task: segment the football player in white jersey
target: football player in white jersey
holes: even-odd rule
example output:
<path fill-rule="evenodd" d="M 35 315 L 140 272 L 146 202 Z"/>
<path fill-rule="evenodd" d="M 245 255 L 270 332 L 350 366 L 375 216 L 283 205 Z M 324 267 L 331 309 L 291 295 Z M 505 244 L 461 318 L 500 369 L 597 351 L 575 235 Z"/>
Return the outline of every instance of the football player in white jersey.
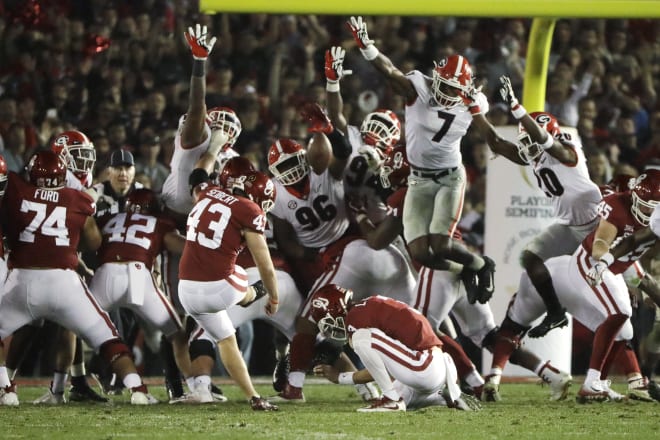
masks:
<path fill-rule="evenodd" d="M 310 131 L 316 133 L 307 151 L 298 143 L 289 139 L 278 140 L 271 147 L 269 153 L 269 168 L 275 179 L 278 194 L 272 211 L 274 235 L 280 250 L 289 258 L 311 260 L 320 255 L 323 262 L 310 293 L 328 283 L 340 283 L 351 288 L 360 299 L 378 293 L 388 296 L 395 296 L 407 304 L 413 299 L 415 278 L 406 260 L 400 251 L 392 246 L 379 250 L 371 249 L 366 242 L 350 230 L 344 195 L 343 172 L 352 149 L 348 141 L 340 131 L 335 129 L 328 118 L 317 104 L 307 104 L 302 114 L 310 123 Z M 314 355 L 314 345 L 317 328 L 308 318 L 310 305 L 306 303 L 296 321 L 296 333 L 291 344 L 291 371 L 288 384 L 275 400 L 285 402 L 304 401 L 302 390 L 305 376 Z M 327 152 L 331 149 L 332 153 L 329 158 Z"/>
<path fill-rule="evenodd" d="M 346 133 L 353 150 L 349 158 L 344 177 L 344 182 L 347 200 L 351 200 L 356 198 L 360 199 L 365 206 L 371 220 L 378 223 L 385 217 L 385 206 L 378 193 L 379 170 L 389 151 L 399 142 L 401 135 L 401 124 L 395 113 L 386 109 L 379 109 L 366 115 L 360 127 L 348 125 L 343 113 L 343 101 L 340 91 L 339 80 L 352 72 L 344 69 L 343 64 L 345 53 L 344 49 L 335 46 L 325 52 L 325 69 L 328 115 L 334 126 L 342 132 Z"/>
<path fill-rule="evenodd" d="M 532 240 L 523 251 L 520 257 L 521 263 L 546 306 L 547 314 L 543 321 L 529 332 L 529 336 L 535 338 L 544 336 L 548 331 L 569 324 L 565 312 L 558 299 L 548 270 L 544 263 L 549 258 L 573 253 L 582 241 L 598 224 L 597 207 L 602 198 L 599 187 L 590 180 L 581 143 L 566 133 L 562 133 L 556 118 L 548 113 L 534 112 L 530 114 L 518 103 L 508 78 L 502 77 L 501 95 L 510 106 L 512 114 L 520 123 L 520 132 L 517 145 L 500 137 L 484 116 L 484 112 L 474 112 L 475 125 L 485 135 L 491 149 L 515 163 L 532 166 L 539 187 L 552 201 L 557 221 Z"/>
<path fill-rule="evenodd" d="M 494 290 L 493 274 L 495 265 L 492 259 L 472 253 L 466 247 L 452 239 L 452 235 L 461 217 L 466 183 L 466 175 L 460 151 L 460 142 L 473 120 L 468 108 L 460 96 L 472 89 L 472 71 L 467 59 L 459 55 L 452 55 L 442 60 L 434 67 L 431 79 L 416 69 L 404 75 L 389 58 L 379 52 L 368 35 L 366 22 L 360 17 L 351 17 L 348 25 L 363 56 L 381 73 L 386 77 L 394 91 L 406 98 L 405 119 L 405 138 L 408 157 L 412 169 L 403 212 L 404 235 L 413 258 L 425 266 L 435 268 L 440 260 L 446 260 L 455 265 L 462 264 L 466 269 L 462 276 L 471 303 L 478 301 L 485 304 L 490 298 Z M 485 96 L 479 92 L 477 99 L 481 108 L 487 108 L 488 104 Z"/>
<path fill-rule="evenodd" d="M 170 165 L 171 171 L 163 185 L 162 197 L 167 209 L 173 213 L 177 222 L 184 223 L 192 207 L 192 198 L 188 180 L 199 158 L 207 151 L 220 160 L 238 155 L 232 148 L 242 129 L 240 121 L 232 109 L 218 106 L 207 111 L 205 100 L 206 88 L 206 61 L 216 41 L 216 37 L 208 37 L 207 27 L 197 24 L 194 30 L 191 26 L 185 36 L 192 52 L 193 62 L 187 113 L 180 118 L 179 125 L 175 138 L 175 148 Z"/>

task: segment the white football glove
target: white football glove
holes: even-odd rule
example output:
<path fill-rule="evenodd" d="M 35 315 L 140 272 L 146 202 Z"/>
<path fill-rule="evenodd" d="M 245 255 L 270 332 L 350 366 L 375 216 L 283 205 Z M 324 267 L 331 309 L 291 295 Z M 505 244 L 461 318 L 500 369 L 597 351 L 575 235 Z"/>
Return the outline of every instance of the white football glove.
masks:
<path fill-rule="evenodd" d="M 376 147 L 369 145 L 362 145 L 358 150 L 358 154 L 364 157 L 368 165 L 368 169 L 372 172 L 377 172 L 381 167 L 384 161 L 384 160 L 379 152 Z"/>
<path fill-rule="evenodd" d="M 345 56 L 345 51 L 342 47 L 334 46 L 325 52 L 325 75 L 327 81 L 333 83 L 338 81 L 343 77 L 352 74 L 352 70 L 344 70 L 343 63 Z"/>
<path fill-rule="evenodd" d="M 511 109 L 517 106 L 519 102 L 514 93 L 509 77 L 504 75 L 500 77 L 500 81 L 502 85 L 499 91 L 501 96 L 505 103 L 507 103 Z"/>
<path fill-rule="evenodd" d="M 362 19 L 361 15 L 357 17 L 351 17 L 350 20 L 347 24 L 349 28 L 353 35 L 354 39 L 358 45 L 360 49 L 367 49 L 367 47 L 374 44 L 374 40 L 371 40 L 368 35 L 366 22 Z"/>
<path fill-rule="evenodd" d="M 608 266 L 604 263 L 599 261 L 587 272 L 586 276 L 588 281 L 590 285 L 595 286 L 599 285 L 602 281 L 602 277 L 604 273 L 608 270 Z"/>
<path fill-rule="evenodd" d="M 195 29 L 191 27 L 188 28 L 188 32 L 185 32 L 184 35 L 192 51 L 193 58 L 197 60 L 206 60 L 208 57 L 217 39 L 216 37 L 213 37 L 208 41 L 207 26 L 200 26 L 200 24 L 196 24 Z"/>

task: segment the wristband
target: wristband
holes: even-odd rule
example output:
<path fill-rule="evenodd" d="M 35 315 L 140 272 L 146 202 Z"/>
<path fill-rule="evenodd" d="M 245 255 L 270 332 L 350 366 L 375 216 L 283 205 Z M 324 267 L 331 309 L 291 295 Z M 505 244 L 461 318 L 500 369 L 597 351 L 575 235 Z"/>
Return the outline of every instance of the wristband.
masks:
<path fill-rule="evenodd" d="M 468 107 L 469 112 L 474 116 L 475 115 L 481 114 L 481 110 L 479 105 L 473 104 Z"/>
<path fill-rule="evenodd" d="M 373 44 L 369 44 L 365 49 L 360 49 L 361 52 L 364 58 L 369 61 L 374 60 L 379 54 L 379 50 Z"/>
<path fill-rule="evenodd" d="M 356 220 L 359 225 L 363 220 L 369 219 L 368 218 L 368 217 L 365 213 L 361 212 L 360 213 L 356 215 Z"/>
<path fill-rule="evenodd" d="M 551 148 L 554 144 L 554 138 L 550 135 L 548 134 L 546 141 L 545 141 L 541 144 L 540 145 L 543 150 L 547 150 Z"/>
<path fill-rule="evenodd" d="M 350 385 L 355 384 L 353 377 L 354 376 L 354 372 L 342 372 L 344 373 L 339 373 L 338 378 L 338 383 L 342 385 Z"/>
<path fill-rule="evenodd" d="M 606 265 L 608 267 L 616 260 L 610 252 L 607 253 L 601 256 L 599 261 Z"/>
<path fill-rule="evenodd" d="M 192 76 L 195 77 L 205 77 L 205 59 L 199 59 L 195 58 L 193 62 L 192 71 Z"/>
<path fill-rule="evenodd" d="M 340 86 L 338 81 L 335 81 L 327 80 L 326 85 L 326 91 L 329 92 L 333 92 L 338 93 L 340 90 Z"/>
<path fill-rule="evenodd" d="M 520 119 L 528 112 L 526 110 L 522 105 L 518 104 L 511 108 L 511 112 L 514 117 L 515 118 L 519 120 Z"/>

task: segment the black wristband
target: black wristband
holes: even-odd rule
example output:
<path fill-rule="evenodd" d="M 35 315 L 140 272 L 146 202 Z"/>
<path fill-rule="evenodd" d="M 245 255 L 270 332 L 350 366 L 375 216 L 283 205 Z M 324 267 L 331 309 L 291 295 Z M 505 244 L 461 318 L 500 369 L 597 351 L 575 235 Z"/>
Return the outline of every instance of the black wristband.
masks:
<path fill-rule="evenodd" d="M 205 60 L 200 60 L 194 59 L 196 60 L 193 60 L 192 72 L 192 76 L 195 77 L 205 77 L 205 67 L 206 63 Z"/>
<path fill-rule="evenodd" d="M 333 154 L 336 158 L 341 160 L 348 159 L 352 152 L 352 148 L 348 140 L 339 129 L 334 129 L 331 133 L 327 134 L 327 138 L 328 138 L 331 144 Z"/>
<path fill-rule="evenodd" d="M 201 168 L 195 168 L 191 173 L 189 177 L 189 187 L 191 195 L 196 186 L 202 183 L 209 182 L 209 174 L 205 169 Z"/>

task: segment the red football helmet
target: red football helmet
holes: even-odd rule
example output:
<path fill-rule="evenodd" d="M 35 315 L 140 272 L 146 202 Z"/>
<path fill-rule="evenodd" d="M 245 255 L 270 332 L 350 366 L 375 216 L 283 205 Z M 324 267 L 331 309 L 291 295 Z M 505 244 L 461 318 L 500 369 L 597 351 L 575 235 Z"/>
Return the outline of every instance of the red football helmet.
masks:
<path fill-rule="evenodd" d="M 400 140 L 401 134 L 401 124 L 395 113 L 390 110 L 380 109 L 368 114 L 367 114 L 361 125 L 360 130 L 363 141 L 367 144 L 377 147 L 384 156 L 388 154 L 389 150 Z"/>
<path fill-rule="evenodd" d="M 62 157 L 64 159 L 68 169 L 78 178 L 85 187 L 90 187 L 92 183 L 92 175 L 96 159 L 96 155 L 93 143 L 89 139 L 85 134 L 77 130 L 70 130 L 57 135 L 54 139 L 51 145 L 51 150 Z"/>
<path fill-rule="evenodd" d="M 380 177 L 381 183 L 384 188 L 388 188 L 392 187 L 397 188 L 407 186 L 407 179 L 410 173 L 410 167 L 404 145 L 398 145 L 392 149 L 385 159 L 380 171 Z"/>
<path fill-rule="evenodd" d="M 473 86 L 473 73 L 470 65 L 467 59 L 460 55 L 452 55 L 435 64 L 432 74 L 432 83 L 431 87 L 435 99 L 438 104 L 447 108 L 452 108 L 463 103 L 460 93 L 468 92 Z"/>
<path fill-rule="evenodd" d="M 208 110 L 206 120 L 211 130 L 223 130 L 228 136 L 228 140 L 224 147 L 223 145 L 223 150 L 233 147 L 242 130 L 242 124 L 234 111 L 227 107 L 215 107 Z"/>
<path fill-rule="evenodd" d="M 146 215 L 159 213 L 160 209 L 160 204 L 156 193 L 149 189 L 145 188 L 138 188 L 140 189 L 135 189 L 129 193 L 126 199 L 126 204 L 125 208 L 127 212 L 142 214 Z"/>
<path fill-rule="evenodd" d="M 660 201 L 660 168 L 652 167 L 654 168 L 647 168 L 636 180 L 631 188 L 632 198 L 632 202 L 631 211 L 636 220 L 646 227 L 649 223 L 651 215 L 655 207 Z"/>
<path fill-rule="evenodd" d="M 8 170 L 6 162 L 3 156 L 1 154 L 0 157 L 0 197 L 4 195 L 6 189 L 8 177 Z"/>
<path fill-rule="evenodd" d="M 270 178 L 264 173 L 257 171 L 250 171 L 242 175 L 231 179 L 226 189 L 233 191 L 238 189 L 242 191 L 247 198 L 258 204 L 266 214 L 273 208 L 276 195 L 275 186 Z"/>
<path fill-rule="evenodd" d="M 352 301 L 353 291 L 338 286 L 334 284 L 328 284 L 315 291 L 311 299 L 311 317 L 317 324 L 320 331 L 324 336 L 343 343 L 347 342 L 347 333 L 344 319 L 348 311 L 348 305 Z"/>
<path fill-rule="evenodd" d="M 636 178 L 630 175 L 626 174 L 618 174 L 611 179 L 601 190 L 605 196 L 613 193 L 624 192 L 630 190 L 632 186 L 636 183 Z"/>
<path fill-rule="evenodd" d="M 543 149 L 538 143 L 534 141 L 521 123 L 519 123 L 519 128 L 518 143 L 517 145 L 520 158 L 527 163 L 531 163 L 539 157 L 542 153 Z M 557 119 L 551 114 L 543 112 L 533 112 L 529 114 L 539 126 L 550 134 L 555 140 L 562 134 Z"/>
<path fill-rule="evenodd" d="M 244 157 L 238 156 L 228 159 L 225 163 L 217 178 L 219 186 L 223 188 L 230 188 L 232 180 L 255 170 L 254 166 L 250 160 Z"/>
<path fill-rule="evenodd" d="M 64 159 L 53 151 L 45 150 L 33 154 L 28 163 L 27 167 L 30 183 L 40 188 L 51 189 L 60 189 L 65 187 L 67 167 Z"/>
<path fill-rule="evenodd" d="M 306 150 L 297 142 L 291 139 L 280 139 L 271 145 L 268 156 L 269 170 L 278 181 L 284 185 L 291 185 L 296 183 L 303 179 L 308 173 L 310 168 L 306 158 Z"/>

